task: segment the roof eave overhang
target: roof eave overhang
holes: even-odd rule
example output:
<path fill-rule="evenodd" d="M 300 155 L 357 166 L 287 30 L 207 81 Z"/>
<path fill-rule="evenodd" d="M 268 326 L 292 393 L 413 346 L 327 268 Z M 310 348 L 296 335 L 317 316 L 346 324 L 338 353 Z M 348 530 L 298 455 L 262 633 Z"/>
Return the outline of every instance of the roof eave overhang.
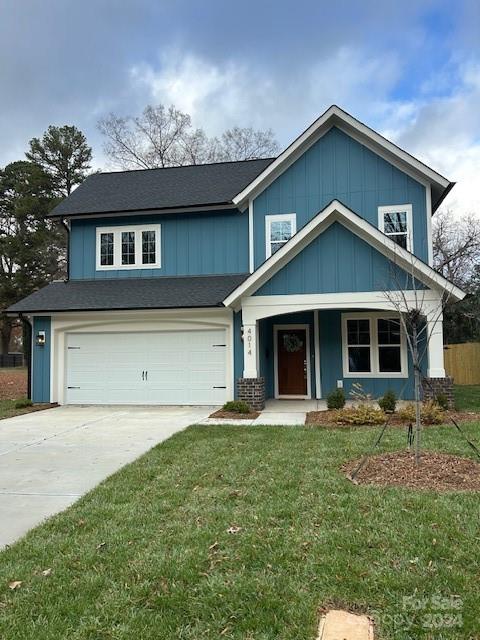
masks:
<path fill-rule="evenodd" d="M 248 185 L 233 198 L 233 203 L 241 209 L 249 199 L 254 198 L 270 184 L 311 146 L 335 125 L 382 157 L 422 183 L 436 186 L 440 190 L 452 189 L 453 184 L 449 180 L 376 132 L 334 104 L 310 126 Z"/>
<path fill-rule="evenodd" d="M 382 253 L 393 262 L 430 288 L 449 293 L 449 297 L 455 301 L 462 300 L 467 294 L 451 283 L 431 267 L 406 250 L 400 247 L 378 229 L 359 216 L 337 200 L 333 200 L 272 256 L 267 260 L 230 294 L 223 301 L 224 305 L 233 308 L 238 308 L 241 298 L 250 296 L 305 248 L 312 241 L 335 221 L 342 223 L 351 231 Z"/>
<path fill-rule="evenodd" d="M 207 211 L 223 210 L 228 209 L 233 209 L 237 210 L 238 206 L 231 201 L 220 203 L 208 203 L 197 205 L 178 207 L 151 208 L 137 209 L 108 210 L 87 212 L 65 212 L 55 213 L 55 209 L 46 216 L 53 219 L 87 218 L 115 216 L 131 216 L 145 214 L 157 214 L 162 215 L 180 213 L 201 213 Z"/>

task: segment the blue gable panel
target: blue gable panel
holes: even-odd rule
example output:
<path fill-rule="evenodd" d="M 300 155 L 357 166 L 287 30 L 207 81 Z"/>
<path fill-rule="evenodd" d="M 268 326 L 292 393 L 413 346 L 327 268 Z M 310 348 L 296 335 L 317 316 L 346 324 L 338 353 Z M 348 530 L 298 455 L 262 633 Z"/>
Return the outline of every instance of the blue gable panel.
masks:
<path fill-rule="evenodd" d="M 146 215 L 72 220 L 72 228 L 70 238 L 70 278 L 77 279 L 130 278 L 181 275 L 199 275 L 248 272 L 248 217 L 235 210 L 189 214 L 183 213 L 175 215 Z M 96 271 L 96 228 L 101 227 L 161 223 L 161 268 L 102 271 Z"/>
<path fill-rule="evenodd" d="M 339 200 L 378 228 L 378 205 L 412 204 L 414 253 L 424 261 L 428 260 L 426 208 L 426 196 L 425 187 L 337 128 L 333 128 L 311 147 L 254 200 L 255 250 L 255 267 L 259 266 L 265 259 L 265 214 L 296 213 L 298 230 L 335 198 Z"/>
<path fill-rule="evenodd" d="M 404 271 L 395 265 L 382 254 L 338 222 L 334 222 L 267 282 L 256 291 L 254 295 L 276 295 L 350 292 L 393 290 L 404 288 L 411 288 L 411 277 Z M 422 284 L 416 281 L 416 288 L 423 288 Z"/>
<path fill-rule="evenodd" d="M 46 403 L 50 402 L 50 376 L 51 378 L 50 365 L 51 337 L 51 317 L 33 317 L 33 328 L 32 339 L 33 343 L 32 350 L 32 401 L 35 403 Z M 39 331 L 45 331 L 46 337 L 45 346 L 40 346 L 36 344 L 36 336 Z"/>

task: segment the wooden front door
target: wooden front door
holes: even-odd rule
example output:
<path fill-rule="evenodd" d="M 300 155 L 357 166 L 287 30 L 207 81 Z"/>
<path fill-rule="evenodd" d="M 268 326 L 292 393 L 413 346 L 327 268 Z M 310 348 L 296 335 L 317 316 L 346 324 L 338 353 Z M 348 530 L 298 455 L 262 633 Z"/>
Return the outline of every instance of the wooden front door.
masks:
<path fill-rule="evenodd" d="M 278 396 L 298 396 L 303 397 L 308 396 L 308 359 L 307 355 L 308 351 L 308 337 L 306 328 L 293 328 L 278 328 L 276 332 L 277 374 L 277 384 Z"/>

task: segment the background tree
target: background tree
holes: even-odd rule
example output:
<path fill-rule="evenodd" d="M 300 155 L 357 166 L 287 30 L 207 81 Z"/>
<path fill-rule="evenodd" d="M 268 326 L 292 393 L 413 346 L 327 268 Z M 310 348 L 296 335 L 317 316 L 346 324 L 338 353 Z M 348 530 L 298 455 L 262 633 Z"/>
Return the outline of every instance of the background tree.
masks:
<path fill-rule="evenodd" d="M 28 161 L 18 161 L 8 165 L 0 173 L 0 290 L 1 328 L 0 334 L 2 353 L 8 353 L 13 318 L 6 317 L 4 310 L 10 305 L 56 278 L 63 276 L 65 268 L 65 240 L 63 227 L 57 222 L 44 217 L 59 200 L 54 194 L 52 179 L 40 166 Z"/>
<path fill-rule="evenodd" d="M 446 343 L 454 343 L 480 340 L 480 219 L 472 214 L 461 217 L 455 216 L 452 211 L 439 211 L 434 218 L 433 237 L 434 267 L 443 275 L 452 282 L 467 292 L 466 298 L 462 301 L 455 304 L 446 304 L 444 312 L 444 337 Z"/>
<path fill-rule="evenodd" d="M 92 150 L 88 145 L 85 135 L 74 126 L 65 125 L 61 127 L 49 126 L 42 138 L 33 138 L 29 144 L 30 149 L 26 154 L 27 159 L 41 167 L 50 177 L 53 189 L 57 195 L 65 197 L 69 195 L 74 187 L 82 182 L 88 174 L 92 157 Z"/>
<path fill-rule="evenodd" d="M 192 127 L 190 115 L 181 111 L 172 105 L 168 108 L 160 104 L 155 106 L 148 105 L 140 116 L 120 117 L 112 113 L 98 122 L 98 128 L 105 137 L 104 151 L 113 166 L 122 169 L 144 169 L 173 166 L 178 166 L 230 160 L 246 160 L 273 156 L 278 152 L 278 145 L 271 130 L 264 131 L 237 127 L 226 131 L 218 138 L 209 138 L 202 129 Z"/>

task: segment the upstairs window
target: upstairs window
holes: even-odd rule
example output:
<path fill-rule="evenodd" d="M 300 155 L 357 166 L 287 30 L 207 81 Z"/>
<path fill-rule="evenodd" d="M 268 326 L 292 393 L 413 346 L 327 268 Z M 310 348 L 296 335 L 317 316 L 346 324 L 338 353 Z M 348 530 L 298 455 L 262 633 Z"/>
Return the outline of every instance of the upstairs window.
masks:
<path fill-rule="evenodd" d="M 413 242 L 412 207 L 409 203 L 405 205 L 383 206 L 378 207 L 379 228 L 382 232 L 397 244 L 408 251 L 412 251 Z"/>
<path fill-rule="evenodd" d="M 279 214 L 277 215 L 267 215 L 265 219 L 266 221 L 266 258 L 268 258 L 281 248 L 296 232 L 296 214 Z"/>
<path fill-rule="evenodd" d="M 160 225 L 131 225 L 125 226 L 97 228 L 96 270 L 110 270 L 156 268 L 161 267 L 160 252 L 160 234 L 161 230 Z"/>

